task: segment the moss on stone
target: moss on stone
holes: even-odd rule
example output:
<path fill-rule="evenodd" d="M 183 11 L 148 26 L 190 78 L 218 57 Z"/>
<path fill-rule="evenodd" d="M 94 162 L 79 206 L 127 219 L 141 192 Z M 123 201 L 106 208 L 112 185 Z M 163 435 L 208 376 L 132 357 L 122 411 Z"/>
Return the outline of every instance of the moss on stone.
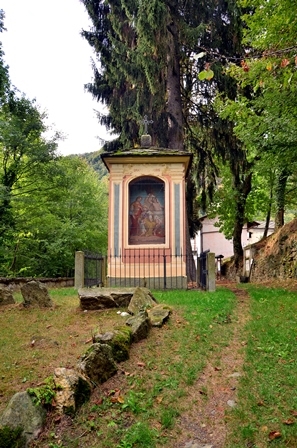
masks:
<path fill-rule="evenodd" d="M 110 342 L 110 346 L 111 346 L 114 359 L 119 362 L 129 359 L 129 350 L 131 345 L 132 339 L 132 333 L 131 329 L 127 326 L 123 326 L 116 328 L 114 332 L 114 336 Z"/>
<path fill-rule="evenodd" d="M 22 434 L 23 430 L 21 427 L 16 428 L 12 428 L 8 426 L 3 426 L 5 427 L 0 428 L 0 448 L 23 448 L 26 444 L 25 438 Z"/>

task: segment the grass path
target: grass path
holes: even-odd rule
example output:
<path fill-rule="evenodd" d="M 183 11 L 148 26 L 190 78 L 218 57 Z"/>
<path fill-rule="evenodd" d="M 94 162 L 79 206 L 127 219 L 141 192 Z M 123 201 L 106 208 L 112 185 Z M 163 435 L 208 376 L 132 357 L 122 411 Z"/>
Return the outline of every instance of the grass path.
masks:
<path fill-rule="evenodd" d="M 242 369 L 244 361 L 244 349 L 246 342 L 243 337 L 243 330 L 249 317 L 249 311 L 250 303 L 247 291 L 235 288 L 232 289 L 237 299 L 237 305 L 231 320 L 230 321 L 230 328 L 232 332 L 232 336 L 228 344 L 219 352 L 215 352 L 208 360 L 207 364 L 198 379 L 188 392 L 194 406 L 190 406 L 189 410 L 181 415 L 176 430 L 180 435 L 171 446 L 174 448 L 189 447 L 197 444 L 201 446 L 206 445 L 215 448 L 223 448 L 226 440 L 228 419 L 228 411 L 231 409 L 233 402 L 236 406 L 238 380 L 242 373 Z"/>

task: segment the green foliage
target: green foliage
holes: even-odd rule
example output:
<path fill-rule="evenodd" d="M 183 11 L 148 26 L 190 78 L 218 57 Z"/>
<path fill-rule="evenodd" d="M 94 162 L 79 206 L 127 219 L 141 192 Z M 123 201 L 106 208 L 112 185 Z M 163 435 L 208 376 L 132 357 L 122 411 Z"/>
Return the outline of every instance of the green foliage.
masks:
<path fill-rule="evenodd" d="M 0 42 L 0 261 L 0 275 L 40 276 L 73 276 L 75 250 L 105 250 L 107 246 L 107 185 L 106 180 L 99 181 L 97 173 L 81 158 L 76 157 L 60 158 L 55 153 L 60 134 L 56 133 L 50 138 L 45 139 L 44 134 L 48 130 L 45 124 L 46 115 L 40 111 L 36 104 L 11 86 L 7 67 L 4 62 L 2 48 Z M 0 9 L 0 33 L 4 28 L 3 21 L 4 15 Z M 100 170 L 103 178 L 104 168 L 96 162 L 96 168 Z"/>
<path fill-rule="evenodd" d="M 34 388 L 28 388 L 27 390 L 28 394 L 32 397 L 33 401 L 36 406 L 51 406 L 56 394 L 57 387 L 54 382 L 53 377 L 49 377 L 44 380 L 44 384 L 41 386 Z"/>
<path fill-rule="evenodd" d="M 240 3 L 246 12 L 243 19 L 247 25 L 245 29 L 245 42 L 255 48 L 261 50 L 270 50 L 274 51 L 278 49 L 283 49 L 296 44 L 295 40 L 297 19 L 294 0 L 283 0 L 281 3 L 276 0 L 271 0 L 267 2 L 263 0 L 240 0 Z"/>
<path fill-rule="evenodd" d="M 231 173 L 235 180 L 234 188 L 238 190 L 238 202 L 245 194 L 244 202 L 237 205 L 238 229 L 242 226 L 244 213 L 240 209 L 245 203 L 249 188 L 250 165 L 245 160 L 245 152 L 233 132 L 233 124 L 219 118 L 213 104 L 215 93 L 223 91 L 228 97 L 236 97 L 236 83 L 223 69 L 229 56 L 241 54 L 241 33 L 240 12 L 236 2 L 216 1 L 215 8 L 212 1 L 199 2 L 192 0 L 186 2 L 153 0 L 136 1 L 114 0 L 107 3 L 97 0 L 82 0 L 90 16 L 93 27 L 91 31 L 84 31 L 83 35 L 92 47 L 100 63 L 100 72 L 94 63 L 95 81 L 87 87 L 94 97 L 108 105 L 110 115 L 101 117 L 101 123 L 113 128 L 120 135 L 117 141 L 105 148 L 111 150 L 139 145 L 139 134 L 143 130 L 141 124 L 143 115 L 147 113 L 153 121 L 150 131 L 155 146 L 187 149 L 196 155 L 188 187 L 187 202 L 191 237 L 197 230 L 197 205 L 195 201 L 198 193 L 202 192 L 200 206 L 204 208 L 207 194 L 210 198 L 219 172 L 215 162 L 216 157 L 230 161 Z M 233 238 L 241 245 L 240 235 L 238 230 Z"/>
<path fill-rule="evenodd" d="M 22 435 L 23 429 L 21 428 L 11 428 L 7 426 L 3 426 L 5 427 L 0 428 L 0 448 L 21 448 L 24 446 L 25 440 L 23 436 Z"/>
<path fill-rule="evenodd" d="M 230 63 L 227 72 L 237 84 L 237 92 L 235 97 L 228 97 L 224 94 L 216 100 L 216 107 L 222 119 L 232 121 L 234 125 L 234 133 L 243 144 L 253 172 L 253 182 L 250 196 L 247 201 L 247 205 L 253 203 L 254 212 L 253 220 L 260 214 L 266 214 L 268 218 L 274 209 L 275 214 L 276 228 L 284 224 L 284 215 L 285 207 L 292 208 L 291 197 L 288 193 L 291 189 L 291 176 L 295 176 L 297 167 L 296 163 L 295 150 L 297 142 L 297 113 L 296 92 L 297 86 L 296 63 L 296 34 L 294 30 L 296 25 L 297 17 L 292 0 L 287 0 L 283 2 L 258 0 L 242 0 L 240 3 L 245 13 L 242 18 L 245 24 L 243 41 L 248 47 L 245 58 L 242 58 L 241 63 Z M 251 208 L 245 214 L 250 216 Z"/>
<path fill-rule="evenodd" d="M 143 412 L 145 412 L 146 408 L 143 404 L 140 403 L 144 401 L 144 393 L 140 392 L 138 392 L 130 391 L 129 395 L 125 398 L 125 402 L 122 405 L 122 409 L 125 410 L 130 410 L 133 414 L 137 415 Z"/>
<path fill-rule="evenodd" d="M 53 159 L 56 146 L 57 135 L 52 141 L 45 141 L 42 135 L 46 129 L 44 122 L 45 115 L 41 114 L 33 102 L 24 97 L 19 98 L 15 92 L 11 91 L 7 99 L 1 104 L 0 113 L 0 133 L 1 137 L 0 144 L 0 215 L 0 238 L 14 228 L 15 222 L 11 208 L 15 193 L 14 189 L 18 188 L 18 194 L 23 194 L 29 189 L 38 187 L 32 185 L 32 177 L 43 168 L 43 166 Z M 31 179 L 26 183 L 24 179 Z"/>
<path fill-rule="evenodd" d="M 128 448 L 132 447 L 139 448 L 155 448 L 156 446 L 157 434 L 156 430 L 150 428 L 147 424 L 142 422 L 138 422 L 133 425 L 129 428 L 125 437 L 117 447 L 118 448 Z"/>
<path fill-rule="evenodd" d="M 169 429 L 173 427 L 175 423 L 176 419 L 180 414 L 178 410 L 174 407 L 169 407 L 168 409 L 164 409 L 164 410 L 161 416 L 161 423 L 163 427 Z"/>
<path fill-rule="evenodd" d="M 18 194 L 19 188 L 14 189 L 15 196 L 12 202 L 12 212 L 14 216 L 15 226 L 12 240 L 6 240 L 6 244 L 3 248 L 5 260 L 0 268 L 2 275 L 43 276 L 52 277 L 73 275 L 74 257 L 76 250 L 104 251 L 107 246 L 107 180 L 100 181 L 96 173 L 88 165 L 85 161 L 77 157 L 65 157 L 53 161 L 40 172 L 34 175 L 35 184 L 40 187 L 31 191 L 23 192 L 22 185 L 19 187 L 22 194 Z M 24 180 L 24 184 L 31 182 L 28 178 Z"/>
<path fill-rule="evenodd" d="M 90 153 L 88 153 L 80 154 L 80 157 L 86 160 L 91 167 L 98 173 L 100 179 L 101 179 L 106 176 L 108 172 L 102 161 L 101 156 L 102 151 L 101 150 Z"/>

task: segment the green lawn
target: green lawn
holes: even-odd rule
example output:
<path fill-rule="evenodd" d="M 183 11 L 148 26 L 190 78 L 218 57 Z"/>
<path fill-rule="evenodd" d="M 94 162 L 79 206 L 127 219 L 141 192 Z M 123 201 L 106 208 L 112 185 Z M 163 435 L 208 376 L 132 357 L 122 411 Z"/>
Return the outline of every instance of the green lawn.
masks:
<path fill-rule="evenodd" d="M 297 294 L 283 290 L 262 288 L 248 285 L 247 288 L 251 297 L 251 319 L 245 329 L 247 343 L 244 367 L 244 374 L 241 380 L 238 395 L 238 405 L 231 413 L 230 426 L 233 430 L 225 448 L 254 447 L 260 448 L 270 446 L 297 448 Z"/>
<path fill-rule="evenodd" d="M 120 364 L 115 386 L 111 383 L 96 389 L 90 401 L 81 408 L 71 425 L 59 433 L 57 424 L 53 422 L 47 433 L 34 446 L 42 448 L 72 448 L 76 447 L 101 448 L 172 448 L 182 431 L 180 422 L 184 413 L 191 408 L 194 414 L 197 403 L 191 401 L 191 392 L 209 360 L 220 367 L 220 357 L 225 348 L 232 345 L 239 310 L 242 305 L 233 292 L 224 288 L 217 288 L 216 292 L 210 293 L 196 290 L 153 292 L 158 301 L 170 305 L 173 310 L 171 318 L 161 329 L 153 329 L 146 340 L 132 346 L 130 359 Z M 237 389 L 237 407 L 226 409 L 224 417 L 227 429 L 225 448 L 297 447 L 297 295 L 284 290 L 270 289 L 248 285 L 238 285 L 239 289 L 247 290 L 250 296 L 247 324 L 239 330 L 240 340 L 245 342 L 240 348 L 243 366 Z M 39 311 L 21 310 L 17 307 L 8 307 L 0 312 L 0 338 L 2 362 L 0 366 L 2 403 L 15 387 L 31 387 L 43 380 L 54 367 L 65 366 L 74 367 L 77 359 L 87 348 L 86 342 L 95 330 L 105 331 L 117 323 L 119 318 L 115 311 L 85 313 L 79 310 L 76 292 L 69 288 L 61 290 L 52 290 L 51 294 L 56 306 L 55 310 Z M 30 346 L 33 336 L 44 344 Z M 201 399 L 207 404 L 207 392 L 201 389 Z"/>

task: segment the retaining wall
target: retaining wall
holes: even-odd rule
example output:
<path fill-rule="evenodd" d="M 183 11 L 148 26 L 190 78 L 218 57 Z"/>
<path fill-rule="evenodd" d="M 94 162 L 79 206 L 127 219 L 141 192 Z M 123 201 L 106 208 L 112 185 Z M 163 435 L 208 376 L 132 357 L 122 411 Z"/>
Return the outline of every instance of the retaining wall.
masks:
<path fill-rule="evenodd" d="M 39 281 L 44 284 L 49 288 L 74 287 L 74 278 L 38 278 L 32 277 L 22 278 L 18 277 L 14 278 L 10 278 L 0 277 L 0 286 L 7 286 L 13 291 L 19 291 L 22 285 L 32 280 Z"/>

